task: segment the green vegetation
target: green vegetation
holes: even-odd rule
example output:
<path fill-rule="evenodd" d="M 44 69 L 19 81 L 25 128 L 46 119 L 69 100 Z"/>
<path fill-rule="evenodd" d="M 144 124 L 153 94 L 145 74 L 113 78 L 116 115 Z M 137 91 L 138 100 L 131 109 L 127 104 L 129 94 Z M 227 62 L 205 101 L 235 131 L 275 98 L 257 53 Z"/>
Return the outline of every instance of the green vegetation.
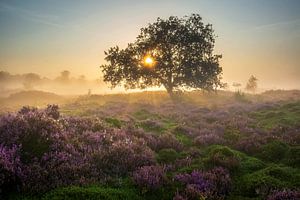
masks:
<path fill-rule="evenodd" d="M 95 186 L 89 187 L 77 187 L 73 186 L 73 187 L 60 188 L 46 194 L 42 199 L 43 200 L 80 200 L 84 199 L 95 200 L 103 199 L 108 200 L 137 200 L 141 199 L 134 190 L 130 189 L 110 188 L 104 188 Z"/>
<path fill-rule="evenodd" d="M 298 125 L 300 124 L 300 101 L 296 101 L 298 102 L 284 104 L 284 105 L 273 107 L 272 109 L 268 109 L 260 111 L 254 112 L 250 115 L 253 117 L 257 120 L 257 126 L 267 129 L 271 129 L 277 127 L 289 127 L 293 126 Z"/>

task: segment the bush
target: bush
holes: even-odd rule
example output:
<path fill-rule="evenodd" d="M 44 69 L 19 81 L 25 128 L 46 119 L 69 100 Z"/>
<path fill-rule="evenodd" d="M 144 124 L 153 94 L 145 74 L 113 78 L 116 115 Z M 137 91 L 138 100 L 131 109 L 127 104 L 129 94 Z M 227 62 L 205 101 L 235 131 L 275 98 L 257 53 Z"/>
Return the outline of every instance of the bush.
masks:
<path fill-rule="evenodd" d="M 161 149 L 158 153 L 157 157 L 157 161 L 161 163 L 171 163 L 175 162 L 176 159 L 179 158 L 180 155 L 173 149 Z"/>
<path fill-rule="evenodd" d="M 170 148 L 174 149 L 178 152 L 182 150 L 183 148 L 183 147 L 182 143 L 178 141 L 176 137 L 172 134 L 168 133 L 164 133 L 158 137 L 158 142 L 156 151 L 158 150 Z"/>
<path fill-rule="evenodd" d="M 254 197 L 261 195 L 262 196 L 269 194 L 271 190 L 275 189 L 292 188 L 296 187 L 296 188 L 300 186 L 299 179 L 300 181 L 300 174 L 299 170 L 288 167 L 281 167 L 277 165 L 273 165 L 267 168 L 245 175 L 241 178 L 241 182 L 237 184 L 240 186 L 240 193 L 245 196 Z"/>
<path fill-rule="evenodd" d="M 154 158 L 154 152 L 147 146 L 143 140 L 127 137 L 122 140 L 121 138 L 114 142 L 110 145 L 103 149 L 93 154 L 93 159 L 97 169 L 102 172 L 111 176 L 124 176 L 142 166 L 154 164 L 155 159 Z"/>
<path fill-rule="evenodd" d="M 110 125 L 114 127 L 121 128 L 122 125 L 121 121 L 117 120 L 119 119 L 113 118 L 105 118 L 105 121 L 110 124 Z"/>
<path fill-rule="evenodd" d="M 178 182 L 185 187 L 181 194 L 177 193 L 174 198 L 183 199 L 181 198 L 192 199 L 223 199 L 229 193 L 231 185 L 231 180 L 228 171 L 220 167 L 206 172 L 196 171 L 191 172 L 193 173 L 178 174 L 173 178 Z"/>
<path fill-rule="evenodd" d="M 163 185 L 166 180 L 166 176 L 164 168 L 160 166 L 156 166 L 154 165 L 152 166 L 146 166 L 142 167 L 134 172 L 133 175 L 133 179 L 135 184 L 143 191 L 153 190 L 158 189 L 163 186 Z"/>
<path fill-rule="evenodd" d="M 204 159 L 204 162 L 207 167 L 210 168 L 218 166 L 220 166 L 230 170 L 231 171 L 233 171 L 239 168 L 240 164 L 239 158 L 237 154 L 234 151 L 227 147 L 223 146 L 212 146 L 208 151 L 208 157 Z"/>
<path fill-rule="evenodd" d="M 294 167 L 299 167 L 300 165 L 300 146 L 295 146 L 297 147 L 291 147 L 288 152 L 285 160 L 286 164 Z"/>
<path fill-rule="evenodd" d="M 254 157 L 250 157 L 246 156 L 245 158 L 241 160 L 240 165 L 240 169 L 243 173 L 247 173 L 254 172 L 254 171 L 262 169 L 266 167 L 266 164 L 260 160 Z"/>
<path fill-rule="evenodd" d="M 106 200 L 137 200 L 141 199 L 136 193 L 134 190 L 127 189 L 113 188 L 103 188 L 94 186 L 92 187 L 79 187 L 71 186 L 73 187 L 60 188 L 50 192 L 45 195 L 42 199 L 43 200 L 80 200 L 84 199 L 93 200 L 97 200 L 101 199 Z"/>
<path fill-rule="evenodd" d="M 4 146 L 4 145 L 0 144 L 0 199 L 2 194 L 16 190 L 16 189 L 19 184 L 20 187 L 20 184 L 18 180 L 21 175 L 22 175 L 22 171 L 20 169 L 21 164 L 20 159 L 18 155 L 19 148 L 15 145 L 10 148 Z"/>
<path fill-rule="evenodd" d="M 287 190 L 284 190 L 280 191 L 273 191 L 272 194 L 270 194 L 267 198 L 267 200 L 296 200 L 300 199 L 300 191 Z"/>
<path fill-rule="evenodd" d="M 273 141 L 269 143 L 266 143 L 268 144 L 262 146 L 261 151 L 259 154 L 259 157 L 268 161 L 275 162 L 281 161 L 286 155 L 289 149 L 289 146 L 284 143 L 280 141 Z"/>
<path fill-rule="evenodd" d="M 235 128 L 231 127 L 228 127 L 225 129 L 224 136 L 223 136 L 226 142 L 230 144 L 234 144 L 238 142 L 237 141 L 241 138 L 241 134 L 239 130 Z"/>
<path fill-rule="evenodd" d="M 215 134 L 205 134 L 203 135 L 198 136 L 194 139 L 194 143 L 197 145 L 204 146 L 208 146 L 214 144 L 223 144 L 224 142 L 224 140 L 219 136 Z"/>

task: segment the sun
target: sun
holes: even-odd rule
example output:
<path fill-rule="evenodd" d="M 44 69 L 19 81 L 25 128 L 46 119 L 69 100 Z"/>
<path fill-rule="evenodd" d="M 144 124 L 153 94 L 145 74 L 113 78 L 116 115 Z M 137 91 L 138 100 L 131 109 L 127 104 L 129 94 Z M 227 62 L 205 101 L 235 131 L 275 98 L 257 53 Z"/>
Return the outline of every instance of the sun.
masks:
<path fill-rule="evenodd" d="M 153 59 L 150 57 L 146 57 L 145 59 L 145 63 L 148 64 L 152 64 L 153 63 Z"/>
<path fill-rule="evenodd" d="M 148 55 L 149 56 L 145 56 L 144 59 L 144 64 L 147 66 L 152 67 L 154 64 L 154 59 L 152 57 Z"/>

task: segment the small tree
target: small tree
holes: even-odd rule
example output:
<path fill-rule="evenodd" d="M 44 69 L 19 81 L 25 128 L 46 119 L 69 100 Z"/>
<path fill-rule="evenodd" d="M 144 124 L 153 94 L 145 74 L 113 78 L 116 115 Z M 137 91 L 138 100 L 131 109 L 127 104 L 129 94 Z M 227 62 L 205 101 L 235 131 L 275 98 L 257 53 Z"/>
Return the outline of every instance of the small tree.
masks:
<path fill-rule="evenodd" d="M 248 91 L 255 93 L 255 92 L 257 88 L 257 83 L 258 79 L 254 76 L 252 74 L 248 81 L 245 89 Z"/>
<path fill-rule="evenodd" d="M 134 43 L 130 43 L 125 49 L 121 49 L 117 46 L 112 48 L 105 52 L 105 60 L 109 63 L 101 66 L 104 77 L 104 81 L 111 83 L 112 87 L 123 84 L 126 89 L 131 89 L 138 88 L 143 89 L 147 87 L 164 86 L 168 93 L 172 95 L 174 90 L 188 89 L 192 88 L 208 90 L 213 90 L 223 85 L 220 81 L 222 69 L 219 65 L 219 60 L 222 56 L 213 54 L 215 38 L 211 24 L 204 24 L 199 14 L 192 14 L 191 16 L 180 18 L 172 16 L 165 20 L 159 17 L 155 23 L 149 24 L 147 28 L 142 28 Z"/>

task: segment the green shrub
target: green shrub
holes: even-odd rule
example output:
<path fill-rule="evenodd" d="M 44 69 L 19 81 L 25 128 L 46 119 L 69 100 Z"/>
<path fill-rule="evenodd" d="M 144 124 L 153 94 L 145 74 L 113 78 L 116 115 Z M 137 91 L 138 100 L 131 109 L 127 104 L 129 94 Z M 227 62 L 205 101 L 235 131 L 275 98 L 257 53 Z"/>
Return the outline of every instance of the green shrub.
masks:
<path fill-rule="evenodd" d="M 253 198 L 249 197 L 237 196 L 230 196 L 226 199 L 229 200 L 262 200 L 262 198 L 258 197 Z"/>
<path fill-rule="evenodd" d="M 239 188 L 239 193 L 244 196 L 255 197 L 261 195 L 263 196 L 269 193 L 272 189 L 293 188 L 297 188 L 300 184 L 298 180 L 300 180 L 300 174 L 299 170 L 289 167 L 284 167 L 276 165 L 272 165 L 268 167 L 243 176 L 239 180 L 236 184 Z"/>
<path fill-rule="evenodd" d="M 157 161 L 161 163 L 170 163 L 174 162 L 178 157 L 179 159 L 180 154 L 175 151 L 174 149 L 170 148 L 166 149 L 161 149 L 158 153 L 157 157 Z"/>
<path fill-rule="evenodd" d="M 114 127 L 121 128 L 122 124 L 123 123 L 119 120 L 115 118 L 112 118 L 108 117 L 110 118 L 105 118 L 105 121 L 109 124 Z"/>
<path fill-rule="evenodd" d="M 300 146 L 298 146 L 290 148 L 287 154 L 285 161 L 286 164 L 290 166 L 296 167 L 300 167 Z"/>
<path fill-rule="evenodd" d="M 208 149 L 208 158 L 207 156 L 204 160 L 206 167 L 210 168 L 218 166 L 221 166 L 230 170 L 230 171 L 234 171 L 239 168 L 240 164 L 240 160 L 239 156 L 236 152 L 229 148 L 225 146 L 214 145 Z"/>
<path fill-rule="evenodd" d="M 179 142 L 180 142 L 186 146 L 192 146 L 193 144 L 193 140 L 191 138 L 184 134 L 179 132 L 175 133 L 175 136 Z"/>
<path fill-rule="evenodd" d="M 239 130 L 235 128 L 231 127 L 227 127 L 225 130 L 224 134 L 224 138 L 227 142 L 227 143 L 231 144 L 235 144 L 241 137 L 241 134 Z"/>
<path fill-rule="evenodd" d="M 46 194 L 42 199 L 43 200 L 97 200 L 135 200 L 142 199 L 136 194 L 135 190 L 127 189 L 103 188 L 94 186 L 90 187 L 84 187 L 70 186 L 72 187 L 61 188 L 57 189 Z"/>
<path fill-rule="evenodd" d="M 259 157 L 265 160 L 273 162 L 277 162 L 283 159 L 286 155 L 289 149 L 289 146 L 284 143 L 280 141 L 273 141 L 271 142 L 266 144 L 262 146 L 261 151 L 259 154 Z"/>
<path fill-rule="evenodd" d="M 248 173 L 253 172 L 257 170 L 262 169 L 266 167 L 266 164 L 260 160 L 256 158 L 247 156 L 240 162 L 240 169 L 242 173 Z"/>

